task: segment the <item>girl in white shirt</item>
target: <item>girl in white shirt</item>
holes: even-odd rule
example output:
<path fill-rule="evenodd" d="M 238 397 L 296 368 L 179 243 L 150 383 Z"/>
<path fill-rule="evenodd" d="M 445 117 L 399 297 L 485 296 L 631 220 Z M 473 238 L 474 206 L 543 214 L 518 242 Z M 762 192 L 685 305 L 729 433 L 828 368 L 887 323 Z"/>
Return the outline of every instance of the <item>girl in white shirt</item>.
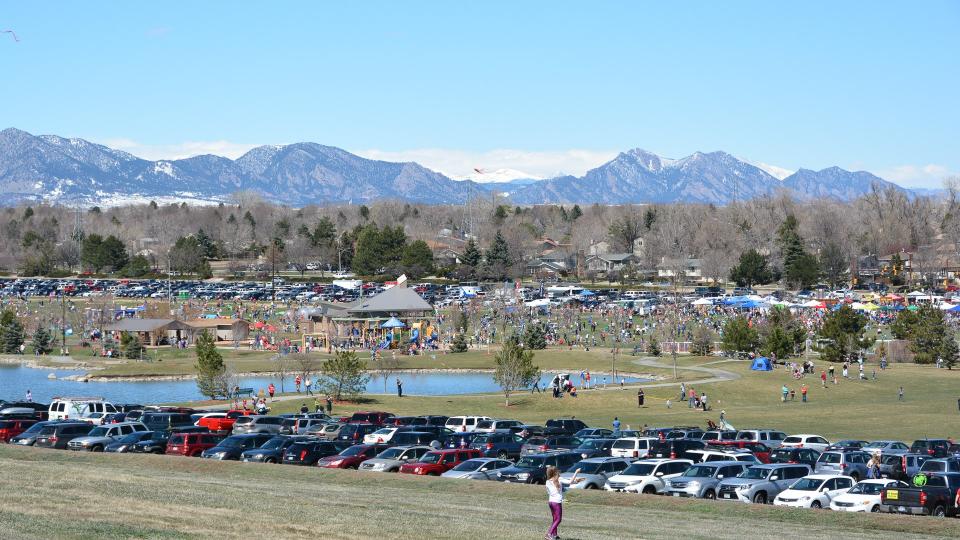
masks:
<path fill-rule="evenodd" d="M 556 467 L 548 466 L 546 472 L 546 480 L 545 484 L 548 495 L 548 505 L 550 509 L 553 521 L 549 530 L 545 536 L 545 540 L 559 540 L 558 529 L 562 519 L 562 513 L 563 491 L 559 479 L 560 473 Z M 578 469 L 571 479 L 571 484 L 577 483 L 577 477 Z"/>

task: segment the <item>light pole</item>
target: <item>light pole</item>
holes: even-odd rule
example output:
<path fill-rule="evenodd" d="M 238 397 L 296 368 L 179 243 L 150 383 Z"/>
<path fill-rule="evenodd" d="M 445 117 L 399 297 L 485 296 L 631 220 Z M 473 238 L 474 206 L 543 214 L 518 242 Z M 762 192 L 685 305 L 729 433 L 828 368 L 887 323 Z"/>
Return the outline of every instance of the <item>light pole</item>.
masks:
<path fill-rule="evenodd" d="M 65 324 L 66 324 L 65 317 L 65 289 L 62 288 L 60 297 L 61 301 L 61 338 L 62 349 L 61 354 L 65 355 L 67 350 L 65 342 L 66 332 Z"/>

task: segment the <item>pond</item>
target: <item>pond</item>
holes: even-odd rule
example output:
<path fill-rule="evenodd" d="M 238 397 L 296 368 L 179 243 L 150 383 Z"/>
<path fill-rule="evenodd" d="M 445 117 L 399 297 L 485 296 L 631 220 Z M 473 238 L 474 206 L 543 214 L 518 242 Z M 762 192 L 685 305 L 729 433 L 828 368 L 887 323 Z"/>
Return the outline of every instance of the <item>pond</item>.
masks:
<path fill-rule="evenodd" d="M 31 390 L 35 401 L 46 403 L 54 396 L 65 395 L 90 395 L 101 396 L 114 403 L 138 403 L 147 404 L 191 401 L 205 399 L 198 393 L 195 380 L 174 381 L 170 380 L 115 382 L 82 382 L 62 379 L 67 376 L 84 374 L 84 370 L 38 369 L 16 365 L 0 364 L 0 398 L 13 401 L 23 399 L 27 389 Z M 450 395 L 500 392 L 490 373 L 464 372 L 401 372 L 390 376 L 386 382 L 386 393 L 394 393 L 396 389 L 395 381 L 398 376 L 402 380 L 404 395 Z M 265 389 L 272 381 L 279 392 L 282 384 L 278 378 L 266 375 L 241 378 L 240 386 Z M 368 394 L 385 394 L 383 377 L 372 376 L 366 387 Z M 287 376 L 282 387 L 288 392 L 294 389 L 293 377 Z M 541 379 L 541 387 L 547 387 L 554 375 L 546 372 Z M 648 379 L 624 377 L 627 383 L 644 382 Z M 58 379 L 48 379 L 50 373 L 55 373 Z"/>

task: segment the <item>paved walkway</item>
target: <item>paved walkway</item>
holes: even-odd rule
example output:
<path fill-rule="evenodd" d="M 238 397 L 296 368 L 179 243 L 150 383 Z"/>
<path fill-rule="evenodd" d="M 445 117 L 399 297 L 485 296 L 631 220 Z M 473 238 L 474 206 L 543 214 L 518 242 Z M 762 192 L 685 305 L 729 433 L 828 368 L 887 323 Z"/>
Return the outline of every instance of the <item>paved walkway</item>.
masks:
<path fill-rule="evenodd" d="M 677 366 L 677 371 L 685 371 L 710 375 L 710 377 L 700 379 L 683 381 L 687 386 L 736 380 L 742 378 L 739 374 L 715 368 L 704 367 L 704 366 L 732 362 L 746 362 L 746 360 L 728 359 L 705 363 L 699 366 Z M 641 366 L 665 369 L 673 369 L 673 364 L 661 362 L 660 359 L 648 357 L 646 358 L 631 360 L 631 363 Z M 681 382 L 658 382 L 660 383 L 644 384 L 645 387 L 664 387 L 679 386 Z"/>

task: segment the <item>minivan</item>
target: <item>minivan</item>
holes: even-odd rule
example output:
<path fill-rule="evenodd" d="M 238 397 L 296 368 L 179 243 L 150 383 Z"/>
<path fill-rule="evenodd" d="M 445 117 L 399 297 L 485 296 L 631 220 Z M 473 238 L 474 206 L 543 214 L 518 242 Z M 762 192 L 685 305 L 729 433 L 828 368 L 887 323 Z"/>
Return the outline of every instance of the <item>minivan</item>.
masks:
<path fill-rule="evenodd" d="M 675 439 L 673 440 L 666 440 L 656 441 L 651 444 L 649 455 L 650 458 L 689 459 L 693 460 L 699 457 L 688 452 L 692 450 L 703 450 L 706 446 L 705 442 L 698 440 Z"/>
<path fill-rule="evenodd" d="M 79 419 L 87 416 L 93 413 L 101 413 L 105 414 L 117 412 L 116 408 L 110 403 L 106 402 L 100 397 L 58 397 L 53 399 L 48 410 L 48 420 L 75 419 Z"/>
<path fill-rule="evenodd" d="M 621 438 L 616 440 L 611 446 L 610 455 L 613 457 L 624 457 L 642 459 L 648 456 L 652 444 L 657 439 L 646 437 L 641 438 L 637 437 L 630 438 Z"/>
<path fill-rule="evenodd" d="M 153 431 L 169 432 L 181 427 L 193 426 L 194 422 L 190 414 L 182 413 L 154 412 L 145 412 L 140 416 L 140 421 L 145 424 L 148 430 Z"/>
<path fill-rule="evenodd" d="M 460 432 L 473 431 L 479 421 L 491 420 L 491 418 L 483 416 L 454 416 L 447 419 L 445 426 L 455 432 Z"/>
<path fill-rule="evenodd" d="M 95 427 L 88 423 L 77 423 L 67 422 L 48 425 L 43 428 L 37 436 L 34 446 L 42 448 L 47 448 L 66 449 L 70 441 L 76 438 L 85 436 Z"/>

